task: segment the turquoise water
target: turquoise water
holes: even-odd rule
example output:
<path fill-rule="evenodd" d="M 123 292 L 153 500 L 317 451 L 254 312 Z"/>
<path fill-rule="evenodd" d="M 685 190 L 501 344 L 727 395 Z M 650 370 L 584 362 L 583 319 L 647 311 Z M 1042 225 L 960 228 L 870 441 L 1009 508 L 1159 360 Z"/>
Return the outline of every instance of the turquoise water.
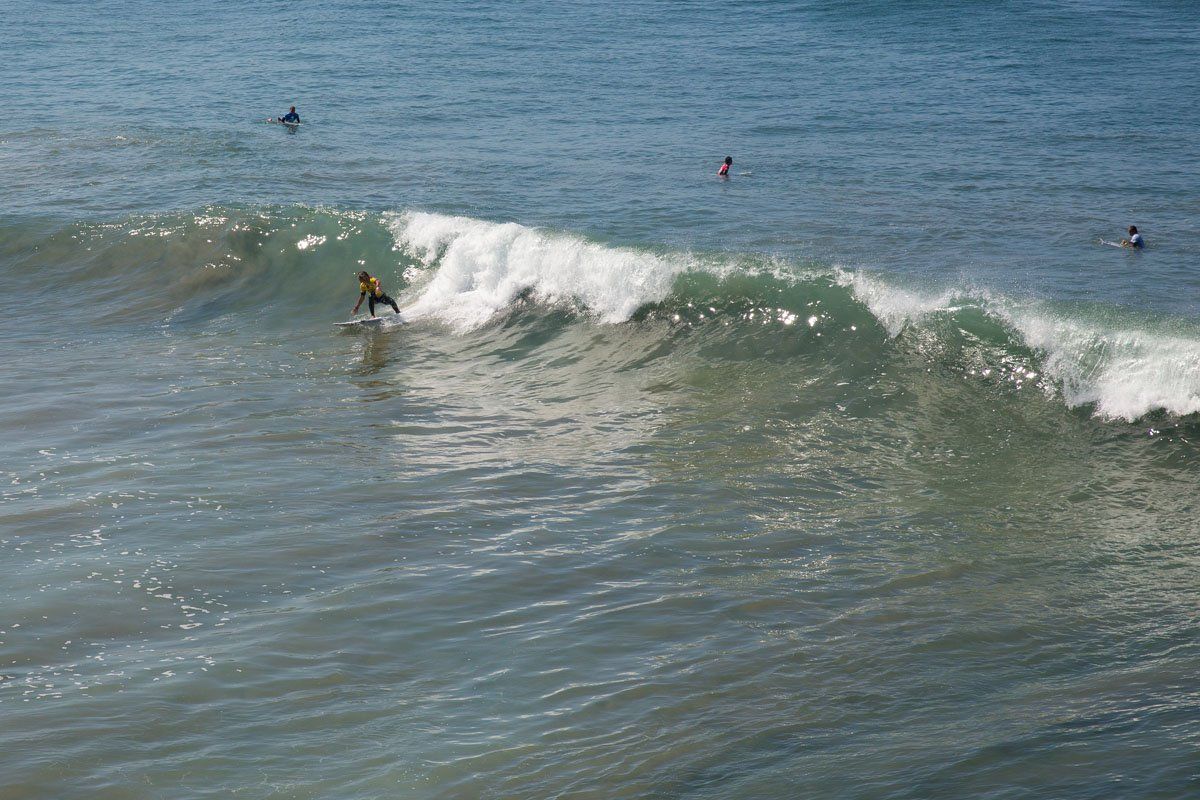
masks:
<path fill-rule="evenodd" d="M 509 798 L 1176 798 L 1200 794 L 1197 466 L 1200 359 L 1196 130 L 1200 15 L 1191 4 L 738 3 L 423 5 L 352 3 L 12 4 L 0 29 L 7 111 L 0 121 L 0 478 L 0 797 Z M 367 334 L 335 331 L 358 296 L 351 273 L 367 267 L 400 299 L 406 323 Z M 1100 246 L 1136 223 L 1151 245 L 1141 253 Z M 305 122 L 294 132 L 262 122 L 294 103 Z M 714 176 L 725 154 L 736 160 L 728 182 Z"/>

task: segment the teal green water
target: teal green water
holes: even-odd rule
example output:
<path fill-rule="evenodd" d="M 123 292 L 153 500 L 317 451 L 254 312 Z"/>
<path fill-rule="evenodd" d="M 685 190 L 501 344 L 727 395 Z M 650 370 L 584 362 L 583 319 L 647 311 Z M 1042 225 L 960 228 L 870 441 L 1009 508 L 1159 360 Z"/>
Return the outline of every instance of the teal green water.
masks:
<path fill-rule="evenodd" d="M 359 4 L 16 6 L 4 31 L 10 109 L 0 126 L 0 387 L 0 797 L 501 798 L 1176 798 L 1200 792 L 1197 608 L 1200 345 L 1196 301 L 1194 9 L 1093 3 L 943 9 L 933 4 L 513 5 L 501 10 Z M 404 321 L 375 332 L 339 332 L 365 266 L 401 301 Z M 1151 244 L 1138 254 L 1099 246 L 1134 221 Z M 294 133 L 257 121 L 295 102 L 306 122 Z M 712 175 L 727 151 L 736 157 L 729 182 Z"/>

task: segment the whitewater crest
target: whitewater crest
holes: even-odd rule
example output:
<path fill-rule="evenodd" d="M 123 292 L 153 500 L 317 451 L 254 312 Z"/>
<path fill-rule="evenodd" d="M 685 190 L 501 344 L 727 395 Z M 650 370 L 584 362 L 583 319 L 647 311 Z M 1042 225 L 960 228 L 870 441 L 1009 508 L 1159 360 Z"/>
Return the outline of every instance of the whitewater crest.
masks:
<path fill-rule="evenodd" d="M 977 288 L 923 292 L 893 287 L 883 279 L 860 272 L 837 271 L 836 278 L 876 318 L 893 339 L 907 328 L 922 326 L 932 314 L 952 315 L 969 307 L 997 321 L 1008 331 L 1007 348 L 1025 347 L 1037 354 L 1043 374 L 1052 379 L 1044 385 L 1072 408 L 1091 406 L 1097 417 L 1132 421 L 1157 410 L 1180 416 L 1200 413 L 1200 333 L 1194 326 L 1168 321 L 1137 320 L 1112 308 L 1104 315 L 1060 308 L 1044 301 L 1020 301 Z"/>
<path fill-rule="evenodd" d="M 464 217 L 421 212 L 405 212 L 385 218 L 398 246 L 435 270 L 431 278 L 419 287 L 419 294 L 404 313 L 411 318 L 434 317 L 463 332 L 482 326 L 526 292 L 543 304 L 581 306 L 605 323 L 624 322 L 646 304 L 663 301 L 670 293 L 675 276 L 691 268 L 694 262 L 686 255 L 661 256 L 624 248 L 603 246 L 569 234 L 545 232 L 515 223 L 495 223 Z"/>
<path fill-rule="evenodd" d="M 1200 341 L 1141 328 L 1103 328 L 1065 317 L 1043 314 L 1030 310 L 1011 312 L 1010 318 L 1028 345 L 1043 354 L 1044 371 L 1055 378 L 1064 400 L 1071 407 L 1093 405 L 1097 416 L 1132 421 L 1157 409 L 1179 416 L 1200 412 Z"/>

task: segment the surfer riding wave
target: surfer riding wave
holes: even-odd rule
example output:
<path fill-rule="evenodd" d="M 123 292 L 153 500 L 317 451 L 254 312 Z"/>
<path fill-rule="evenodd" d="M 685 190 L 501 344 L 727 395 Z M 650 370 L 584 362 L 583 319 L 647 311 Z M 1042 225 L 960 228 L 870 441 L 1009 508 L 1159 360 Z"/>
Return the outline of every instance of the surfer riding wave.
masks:
<path fill-rule="evenodd" d="M 360 294 L 358 301 L 351 312 L 351 316 L 357 314 L 364 298 L 368 298 L 368 306 L 371 317 L 375 317 L 375 307 L 376 301 L 391 306 L 396 314 L 400 313 L 397 302 L 383 291 L 380 281 L 365 271 L 360 271 L 358 275 Z"/>

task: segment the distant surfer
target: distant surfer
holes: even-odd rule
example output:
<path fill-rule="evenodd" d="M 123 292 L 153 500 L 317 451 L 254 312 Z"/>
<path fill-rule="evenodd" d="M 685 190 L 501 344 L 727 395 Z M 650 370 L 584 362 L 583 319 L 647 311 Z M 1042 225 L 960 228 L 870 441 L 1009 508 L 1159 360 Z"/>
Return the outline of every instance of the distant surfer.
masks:
<path fill-rule="evenodd" d="M 287 124 L 300 124 L 300 119 L 295 106 L 291 106 L 288 114 L 277 118 L 277 122 Z"/>
<path fill-rule="evenodd" d="M 727 156 L 717 172 L 718 176 L 727 178 L 729 174 L 729 170 L 733 163 L 733 160 L 731 156 Z"/>
<path fill-rule="evenodd" d="M 351 312 L 351 316 L 357 314 L 364 298 L 368 299 L 370 315 L 375 318 L 375 307 L 376 301 L 389 305 L 393 308 L 396 314 L 401 313 L 395 300 L 385 293 L 382 288 L 379 279 L 370 275 L 365 271 L 360 271 L 358 275 L 360 294 L 358 301 Z"/>
<path fill-rule="evenodd" d="M 1145 247 L 1145 243 L 1136 226 L 1132 225 L 1128 228 L 1129 239 L 1123 239 L 1120 243 L 1121 247 L 1126 247 L 1140 249 Z"/>

